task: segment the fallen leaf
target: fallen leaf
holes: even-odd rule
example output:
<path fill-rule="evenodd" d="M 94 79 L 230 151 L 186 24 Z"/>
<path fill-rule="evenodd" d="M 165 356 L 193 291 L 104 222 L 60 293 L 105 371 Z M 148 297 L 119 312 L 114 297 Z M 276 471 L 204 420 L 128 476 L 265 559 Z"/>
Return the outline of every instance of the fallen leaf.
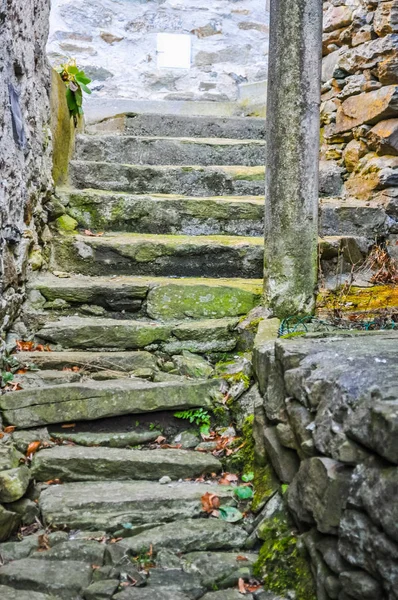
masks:
<path fill-rule="evenodd" d="M 26 452 L 26 456 L 29 456 L 35 454 L 39 449 L 41 445 L 41 442 L 39 441 L 34 441 L 29 444 Z"/>
<path fill-rule="evenodd" d="M 171 445 L 169 444 L 162 444 L 161 447 L 163 449 L 180 449 L 182 448 L 182 444 Z"/>
<path fill-rule="evenodd" d="M 43 552 L 49 550 L 50 548 L 49 539 L 47 534 L 43 534 L 38 536 L 38 550 L 39 552 Z"/>
<path fill-rule="evenodd" d="M 84 229 L 84 234 L 91 237 L 100 237 L 104 235 L 104 232 L 102 232 L 94 233 L 87 229 L 85 231 Z"/>
<path fill-rule="evenodd" d="M 209 492 L 206 492 L 201 498 L 202 505 L 202 509 L 203 511 L 208 513 L 212 513 L 214 509 L 218 509 L 220 506 L 220 498 L 215 494 L 213 494 Z"/>
<path fill-rule="evenodd" d="M 248 558 L 242 555 L 238 555 L 236 558 L 237 561 L 248 561 Z"/>
<path fill-rule="evenodd" d="M 14 427 L 16 426 L 9 426 L 5 427 L 3 431 L 4 431 L 4 433 L 10 434 L 14 432 L 16 428 Z"/>
<path fill-rule="evenodd" d="M 70 424 L 65 424 L 61 425 L 61 428 L 73 428 L 77 425 L 74 423 Z"/>
<path fill-rule="evenodd" d="M 234 507 L 230 507 L 226 506 L 227 507 L 220 507 L 220 517 L 221 519 L 231 523 L 237 522 L 243 519 L 243 515 L 238 509 Z"/>
<path fill-rule="evenodd" d="M 32 351 L 34 347 L 34 342 L 32 341 L 17 340 L 16 343 L 16 347 L 17 351 Z"/>
<path fill-rule="evenodd" d="M 223 485 L 229 485 L 232 483 L 237 483 L 239 479 L 237 475 L 229 473 L 224 473 L 222 477 L 219 481 L 220 484 Z"/>
<path fill-rule="evenodd" d="M 27 373 L 27 369 L 18 369 L 16 372 L 17 375 L 23 375 Z"/>
<path fill-rule="evenodd" d="M 0 439 L 2 439 L 3 438 L 5 434 L 2 432 L 0 432 Z"/>
<path fill-rule="evenodd" d="M 61 485 L 62 483 L 63 482 L 59 479 L 53 479 L 45 482 L 46 485 Z"/>
<path fill-rule="evenodd" d="M 73 366 L 72 369 L 73 372 L 79 372 L 81 370 L 80 367 L 76 366 Z"/>
<path fill-rule="evenodd" d="M 155 443 L 160 444 L 161 444 L 166 441 L 166 437 L 159 435 L 161 436 L 159 436 L 155 439 Z"/>
<path fill-rule="evenodd" d="M 239 593 L 242 594 L 246 594 L 247 592 L 245 587 L 244 580 L 241 578 L 240 577 L 238 581 L 238 585 Z"/>

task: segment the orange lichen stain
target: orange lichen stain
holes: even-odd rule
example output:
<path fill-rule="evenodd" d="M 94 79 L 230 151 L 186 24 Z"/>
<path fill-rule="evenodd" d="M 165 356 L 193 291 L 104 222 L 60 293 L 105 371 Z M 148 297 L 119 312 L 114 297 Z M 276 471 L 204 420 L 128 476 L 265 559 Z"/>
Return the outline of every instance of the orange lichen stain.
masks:
<path fill-rule="evenodd" d="M 398 308 L 398 286 L 386 285 L 380 285 L 364 288 L 351 286 L 346 292 L 343 288 L 335 291 L 325 290 L 321 290 L 317 299 L 317 313 L 322 314 L 332 311 L 341 311 L 345 313 L 356 312 L 374 311 L 384 309 Z"/>

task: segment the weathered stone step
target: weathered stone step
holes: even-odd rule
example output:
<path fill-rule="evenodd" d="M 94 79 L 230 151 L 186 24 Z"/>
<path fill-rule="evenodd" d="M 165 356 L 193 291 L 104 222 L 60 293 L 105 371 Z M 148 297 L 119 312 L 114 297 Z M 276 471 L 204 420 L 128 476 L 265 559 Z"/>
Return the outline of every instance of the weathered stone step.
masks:
<path fill-rule="evenodd" d="M 91 381 L 30 389 L 0 396 L 0 404 L 1 414 L 6 422 L 21 428 L 64 422 L 93 420 L 117 415 L 136 414 L 166 410 L 175 410 L 211 406 L 211 394 L 220 386 L 217 380 L 154 383 L 136 379 L 120 379 L 107 381 Z"/>
<path fill-rule="evenodd" d="M 249 236 L 263 236 L 264 197 L 254 196 L 235 196 L 195 197 L 172 195 L 139 195 L 91 190 L 57 191 L 66 207 L 68 214 L 77 220 L 80 227 L 105 231 L 128 231 L 138 233 L 154 233 L 194 235 L 212 235 L 225 234 Z"/>
<path fill-rule="evenodd" d="M 163 548 L 167 548 L 179 553 L 198 551 L 238 549 L 243 546 L 248 535 L 239 525 L 227 523 L 218 519 L 210 518 L 208 519 L 196 519 L 180 520 L 175 523 L 169 523 L 156 527 L 124 540 L 120 544 L 130 555 L 135 555 L 143 549 L 152 547 L 155 552 Z"/>
<path fill-rule="evenodd" d="M 59 478 L 63 481 L 89 481 L 112 480 L 158 480 L 167 475 L 174 480 L 197 477 L 204 474 L 219 473 L 222 468 L 221 462 L 211 455 L 187 450 L 170 449 L 166 450 L 135 450 L 98 447 L 56 446 L 50 449 L 40 451 L 34 457 L 32 465 L 33 477 L 38 481 L 46 481 Z"/>
<path fill-rule="evenodd" d="M 87 372 L 102 370 L 109 371 L 125 372 L 130 374 L 143 369 L 156 369 L 156 358 L 151 353 L 144 351 L 122 352 L 72 352 L 64 351 L 62 352 L 20 352 L 14 355 L 15 358 L 21 366 L 26 365 L 35 365 L 37 368 L 50 370 L 61 369 L 76 366 Z"/>
<path fill-rule="evenodd" d="M 249 236 L 262 236 L 264 232 L 264 197 L 254 196 L 244 196 L 192 197 L 173 195 L 138 195 L 92 190 L 59 190 L 58 193 L 67 208 L 68 214 L 77 220 L 80 227 L 96 230 L 128 231 L 138 233 L 152 233 L 198 235 L 227 234 Z M 373 201 L 365 203 L 359 200 L 351 200 L 343 201 L 338 198 L 320 198 L 319 225 L 321 235 L 359 235 L 372 239 L 387 235 L 391 228 L 396 228 L 397 222 L 382 203 Z"/>
<path fill-rule="evenodd" d="M 78 188 L 91 188 L 112 191 L 122 191 L 140 194 L 152 193 L 167 194 L 181 194 L 195 196 L 205 196 L 246 195 L 263 196 L 265 192 L 265 170 L 264 166 L 256 167 L 232 166 L 152 166 L 73 160 L 70 164 L 70 174 L 72 183 Z"/>
<path fill-rule="evenodd" d="M 256 139 L 261 140 L 265 139 L 266 129 L 266 120 L 261 118 L 237 117 L 217 117 L 152 114 L 134 114 L 130 113 L 107 119 L 86 128 L 92 133 L 114 132 L 137 136 L 196 137 L 238 139 Z"/>
<path fill-rule="evenodd" d="M 58 344 L 66 348 L 110 348 L 124 349 L 145 347 L 157 343 L 175 343 L 187 341 L 208 342 L 217 345 L 221 348 L 213 351 L 228 351 L 231 341 L 236 341 L 236 335 L 234 331 L 238 318 L 208 319 L 197 321 L 170 322 L 162 323 L 151 321 L 141 321 L 97 318 L 93 317 L 84 318 L 71 316 L 62 318 L 53 322 L 49 321 L 37 334 L 39 339 Z"/>
<path fill-rule="evenodd" d="M 11 587 L 15 590 L 14 600 L 27 597 L 23 594 L 27 591 L 43 593 L 29 596 L 33 600 L 55 600 L 59 599 L 68 600 L 78 600 L 85 589 L 91 583 L 92 569 L 91 565 L 77 561 L 42 561 L 26 558 L 8 564 L 0 567 L 0 584 Z M 18 590 L 23 590 L 20 595 Z"/>
<path fill-rule="evenodd" d="M 210 485 L 201 483 L 181 482 L 168 485 L 162 485 L 156 482 L 132 482 L 121 481 L 117 482 L 82 482 L 51 486 L 42 492 L 39 503 L 46 526 L 59 527 L 65 526 L 70 529 L 117 531 L 123 524 L 130 523 L 134 526 L 142 524 L 149 524 L 153 526 L 175 520 L 198 518 L 203 516 L 201 498 L 206 492 L 215 493 L 220 497 L 221 505 L 230 504 L 234 491 L 226 486 Z"/>
<path fill-rule="evenodd" d="M 56 600 L 54 596 L 46 594 L 39 592 L 33 592 L 30 590 L 20 590 L 16 593 L 15 588 L 7 586 L 0 585 L 0 598 L 3 600 Z"/>
<path fill-rule="evenodd" d="M 68 235 L 56 237 L 54 241 L 54 268 L 89 275 L 113 275 L 117 274 L 136 275 L 192 277 L 226 277 L 263 278 L 263 239 L 228 236 L 182 236 L 122 233 L 114 233 L 95 238 L 83 235 Z"/>
<path fill-rule="evenodd" d="M 60 278 L 48 274 L 30 282 L 30 291 L 37 290 L 49 304 L 49 308 L 54 307 L 54 301 L 62 300 L 74 310 L 81 305 L 100 306 L 109 311 L 139 311 L 143 314 L 155 319 L 212 318 L 233 317 L 247 314 L 253 308 L 260 303 L 263 284 L 261 279 L 255 280 L 233 278 L 229 279 L 180 278 L 182 279 L 131 277 L 126 276 L 112 277 L 88 277 L 79 275 L 69 278 Z M 130 363 L 131 371 L 136 367 L 151 367 L 147 354 L 132 355 L 125 357 Z M 105 356 L 105 365 L 109 363 Z M 115 362 L 120 363 L 113 356 Z"/>
<path fill-rule="evenodd" d="M 239 140 L 218 138 L 192 138 L 140 137 L 109 135 L 81 135 L 77 137 L 76 144 L 75 158 L 79 160 L 100 162 L 148 165 L 200 165 L 204 166 L 219 165 L 241 165 L 250 166 L 265 165 L 265 141 L 255 140 Z"/>

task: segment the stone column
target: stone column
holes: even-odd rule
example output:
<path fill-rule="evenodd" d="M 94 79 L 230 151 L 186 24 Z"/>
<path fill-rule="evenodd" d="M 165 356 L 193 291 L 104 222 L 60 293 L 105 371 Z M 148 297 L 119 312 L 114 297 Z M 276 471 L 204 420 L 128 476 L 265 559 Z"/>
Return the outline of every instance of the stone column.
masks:
<path fill-rule="evenodd" d="M 265 238 L 265 292 L 268 303 L 278 317 L 311 313 L 314 307 L 314 297 L 317 279 L 318 197 L 319 131 L 319 116 L 321 77 L 322 17 L 322 0 L 271 0 L 270 44 L 267 111 L 267 151 L 266 174 Z"/>

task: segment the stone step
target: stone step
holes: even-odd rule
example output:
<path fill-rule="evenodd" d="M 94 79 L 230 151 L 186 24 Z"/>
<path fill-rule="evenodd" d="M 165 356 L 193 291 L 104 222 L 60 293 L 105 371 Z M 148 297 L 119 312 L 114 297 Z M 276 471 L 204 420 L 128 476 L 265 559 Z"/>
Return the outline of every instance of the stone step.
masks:
<path fill-rule="evenodd" d="M 39 592 L 33 592 L 30 590 L 18 590 L 18 593 L 16 595 L 16 588 L 7 586 L 0 585 L 0 596 L 1 600 L 55 600 L 54 596 L 46 594 Z M 11 577 L 9 577 L 9 581 L 11 581 Z"/>
<path fill-rule="evenodd" d="M 119 349 L 143 348 L 155 344 L 165 348 L 169 345 L 187 342 L 198 342 L 198 346 L 208 343 L 214 346 L 214 351 L 227 351 L 234 348 L 236 341 L 235 327 L 238 322 L 238 318 L 210 319 L 205 319 L 197 321 L 178 321 L 161 323 L 153 321 L 140 321 L 136 320 L 89 317 L 71 317 L 61 317 L 58 321 L 49 321 L 36 333 L 39 339 L 67 348 L 100 349 L 106 348 Z"/>
<path fill-rule="evenodd" d="M 130 113 L 107 119 L 87 127 L 88 133 L 115 133 L 138 136 L 195 137 L 238 139 L 250 139 L 261 140 L 265 139 L 266 129 L 266 119 L 243 117 L 218 117 L 182 115 L 148 114 L 136 114 Z"/>
<path fill-rule="evenodd" d="M 201 497 L 208 492 L 217 494 L 220 498 L 221 506 L 232 502 L 233 490 L 227 486 L 211 485 L 202 483 L 184 482 L 162 485 L 157 482 L 141 481 L 115 481 L 113 482 L 82 482 L 51 486 L 42 492 L 39 503 L 42 516 L 46 526 L 72 529 L 115 531 L 122 528 L 123 524 L 129 523 L 134 526 L 149 524 L 153 526 L 171 521 L 203 517 Z M 137 527 L 137 534 L 141 531 Z"/>
<path fill-rule="evenodd" d="M 152 547 L 155 552 L 162 548 L 167 548 L 179 553 L 198 551 L 240 549 L 249 535 L 238 525 L 232 525 L 218 519 L 210 518 L 208 519 L 196 519 L 180 520 L 176 523 L 169 523 L 156 527 L 124 540 L 120 544 L 128 554 L 135 555 L 143 549 Z"/>
<path fill-rule="evenodd" d="M 118 274 L 135 275 L 190 277 L 239 277 L 260 279 L 263 275 L 263 239 L 232 236 L 185 236 L 121 233 L 108 233 L 101 237 L 92 237 L 81 234 L 58 236 L 54 239 L 54 268 L 86 275 L 114 275 Z"/>
<path fill-rule="evenodd" d="M 195 235 L 211 235 L 224 234 L 248 236 L 264 236 L 264 197 L 256 196 L 235 196 L 195 197 L 172 195 L 139 195 L 87 189 L 88 190 L 58 190 L 58 194 L 67 208 L 68 214 L 77 220 L 80 227 L 88 229 L 104 231 L 109 230 L 139 233 L 153 233 Z M 391 228 L 396 228 L 396 222 L 387 212 L 382 203 L 373 201 L 365 203 L 359 200 L 351 200 L 343 201 L 338 198 L 320 198 L 320 235 L 359 235 L 372 239 L 388 235 Z"/>
<path fill-rule="evenodd" d="M 20 352 L 13 355 L 18 362 L 22 367 L 26 365 L 33 365 L 39 369 L 48 370 L 60 370 L 76 366 L 88 373 L 98 371 L 110 371 L 123 372 L 132 374 L 143 369 L 156 369 L 157 364 L 156 359 L 151 353 L 144 351 L 122 352 L 72 352 L 65 351 L 61 352 Z"/>
<path fill-rule="evenodd" d="M 158 480 L 165 476 L 169 477 L 174 480 L 198 477 L 202 475 L 221 472 L 222 467 L 221 462 L 210 454 L 186 450 L 171 449 L 165 450 L 135 450 L 100 447 L 56 446 L 50 449 L 42 450 L 35 455 L 32 464 L 32 473 L 35 481 L 46 481 L 56 479 L 63 481 L 137 480 Z"/>
<path fill-rule="evenodd" d="M 103 231 L 127 231 L 137 233 L 154 233 L 194 235 L 211 235 L 226 234 L 248 236 L 263 236 L 264 206 L 264 198 L 257 196 L 237 196 L 195 197 L 172 195 L 139 195 L 91 190 L 59 190 L 58 193 L 67 208 L 67 213 L 78 221 L 80 227 Z"/>
<path fill-rule="evenodd" d="M 218 380 L 197 381 L 186 381 L 156 383 L 135 379 L 119 379 L 107 381 L 90 381 L 22 390 L 15 393 L 0 396 L 0 413 L 4 421 L 19 428 L 25 428 L 58 423 L 95 420 L 107 417 L 130 414 L 139 414 L 160 411 L 170 411 L 201 407 L 211 408 L 211 397 L 219 386 Z"/>
<path fill-rule="evenodd" d="M 98 306 L 110 311 L 119 311 L 138 312 L 153 319 L 213 318 L 232 317 L 244 315 L 261 302 L 263 283 L 261 279 L 256 280 L 232 278 L 228 279 L 180 278 L 182 279 L 131 277 L 126 276 L 112 277 L 90 277 L 78 275 L 68 278 L 61 278 L 51 275 L 45 275 L 30 282 L 30 293 L 34 290 L 42 295 L 41 306 L 45 299 L 44 309 L 59 306 L 59 300 L 65 302 L 64 309 L 69 307 L 74 311 L 81 306 Z M 132 354 L 127 359 L 130 363 L 131 370 L 138 366 L 149 367 L 150 361 L 145 353 Z M 106 356 L 104 361 L 109 365 Z M 37 304 L 37 296 L 33 296 Z"/>
<path fill-rule="evenodd" d="M 70 164 L 70 171 L 71 181 L 75 187 L 130 192 L 138 194 L 156 193 L 163 194 L 181 194 L 195 196 L 207 196 L 244 195 L 263 196 L 265 192 L 265 168 L 261 166 L 254 167 L 234 166 L 154 166 L 74 160 Z"/>
<path fill-rule="evenodd" d="M 199 165 L 203 166 L 220 165 L 241 165 L 250 166 L 265 165 L 265 141 L 255 140 L 240 140 L 217 138 L 193 138 L 141 137 L 110 135 L 79 135 L 76 141 L 75 160 L 144 165 Z"/>

